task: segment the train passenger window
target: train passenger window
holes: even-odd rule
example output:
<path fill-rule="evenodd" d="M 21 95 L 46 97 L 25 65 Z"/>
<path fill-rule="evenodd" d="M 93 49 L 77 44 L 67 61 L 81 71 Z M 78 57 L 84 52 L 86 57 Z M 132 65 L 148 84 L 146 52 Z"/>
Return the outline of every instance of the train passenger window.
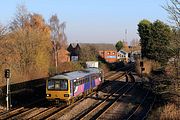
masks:
<path fill-rule="evenodd" d="M 74 86 L 77 86 L 77 82 L 74 82 Z"/>
<path fill-rule="evenodd" d="M 85 82 L 85 79 L 82 79 L 82 84 L 86 83 Z"/>
<path fill-rule="evenodd" d="M 87 82 L 85 77 L 84 82 L 85 84 Z"/>
<path fill-rule="evenodd" d="M 77 81 L 77 86 L 80 85 L 80 81 Z"/>
<path fill-rule="evenodd" d="M 96 79 L 96 75 L 95 74 L 93 79 Z"/>
<path fill-rule="evenodd" d="M 86 78 L 86 82 L 89 82 L 89 80 L 90 79 Z"/>

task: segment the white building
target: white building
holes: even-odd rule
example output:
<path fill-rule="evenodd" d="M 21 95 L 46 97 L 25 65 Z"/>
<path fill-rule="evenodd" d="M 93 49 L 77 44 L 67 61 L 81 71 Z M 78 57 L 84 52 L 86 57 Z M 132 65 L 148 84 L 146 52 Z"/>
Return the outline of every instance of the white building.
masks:
<path fill-rule="evenodd" d="M 124 61 L 128 62 L 128 52 L 123 51 L 125 50 L 119 50 L 121 51 L 117 52 L 117 59 L 120 61 Z"/>

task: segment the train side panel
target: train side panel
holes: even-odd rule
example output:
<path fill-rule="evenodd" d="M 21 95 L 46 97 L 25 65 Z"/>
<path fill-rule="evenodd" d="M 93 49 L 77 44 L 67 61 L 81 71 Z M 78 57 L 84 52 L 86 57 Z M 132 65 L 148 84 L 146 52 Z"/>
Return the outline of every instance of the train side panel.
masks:
<path fill-rule="evenodd" d="M 80 85 L 74 87 L 74 97 L 82 95 L 83 93 L 90 90 L 91 89 L 96 89 L 102 82 L 101 77 L 98 76 L 98 77 L 94 79 L 90 76 L 89 78 L 89 82 L 86 82 Z"/>
<path fill-rule="evenodd" d="M 82 85 L 75 86 L 74 89 L 74 97 L 75 97 L 82 94 L 84 91 L 84 84 L 80 84 Z"/>

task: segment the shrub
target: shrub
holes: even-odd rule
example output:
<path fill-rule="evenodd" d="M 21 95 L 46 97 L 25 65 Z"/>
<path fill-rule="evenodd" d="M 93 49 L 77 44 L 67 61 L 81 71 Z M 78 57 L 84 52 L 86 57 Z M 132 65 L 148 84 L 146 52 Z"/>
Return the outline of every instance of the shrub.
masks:
<path fill-rule="evenodd" d="M 178 109 L 178 107 L 174 104 L 169 104 L 165 105 L 162 109 L 162 111 L 160 115 L 160 120 L 178 120 L 180 115 L 180 109 Z"/>
<path fill-rule="evenodd" d="M 66 72 L 71 71 L 80 70 L 84 68 L 82 67 L 80 62 L 67 62 L 59 64 L 58 71 L 59 72 Z"/>

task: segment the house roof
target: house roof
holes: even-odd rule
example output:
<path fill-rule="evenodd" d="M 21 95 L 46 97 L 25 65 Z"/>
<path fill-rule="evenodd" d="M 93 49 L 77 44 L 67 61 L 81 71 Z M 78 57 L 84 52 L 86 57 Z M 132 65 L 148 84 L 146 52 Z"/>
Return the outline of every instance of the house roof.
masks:
<path fill-rule="evenodd" d="M 122 54 L 124 54 L 125 55 L 129 53 L 123 50 L 121 50 L 117 53 Z"/>
<path fill-rule="evenodd" d="M 115 50 L 116 52 L 116 49 L 114 45 L 112 44 L 98 43 L 78 43 L 75 45 L 79 44 L 80 48 L 81 47 L 93 46 L 98 50 Z M 70 44 L 73 46 L 76 44 L 72 43 Z"/>
<path fill-rule="evenodd" d="M 77 45 L 77 43 L 70 43 L 70 44 L 74 49 Z"/>

